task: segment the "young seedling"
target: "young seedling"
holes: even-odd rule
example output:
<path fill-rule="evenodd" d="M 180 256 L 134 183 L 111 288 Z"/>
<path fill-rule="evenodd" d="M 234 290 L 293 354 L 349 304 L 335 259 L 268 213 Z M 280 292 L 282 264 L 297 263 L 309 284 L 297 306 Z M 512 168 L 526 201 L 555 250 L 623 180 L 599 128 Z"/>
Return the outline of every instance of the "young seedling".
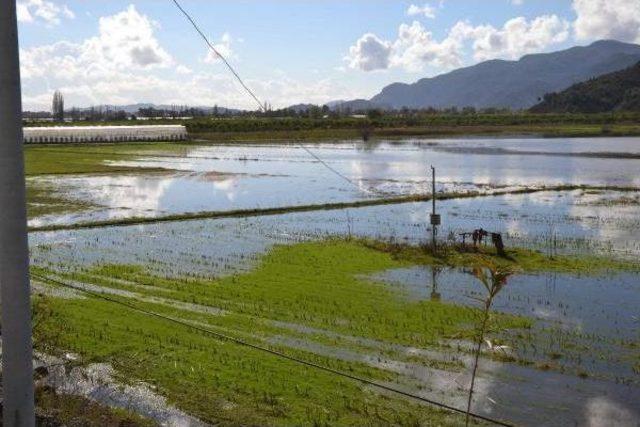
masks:
<path fill-rule="evenodd" d="M 481 316 L 480 327 L 477 332 L 476 343 L 476 347 L 474 353 L 474 361 L 468 397 L 466 416 L 466 426 L 469 426 L 471 407 L 477 371 L 482 344 L 485 340 L 485 335 L 489 322 L 491 307 L 494 299 L 501 290 L 506 286 L 508 278 L 516 272 L 515 268 L 511 266 L 501 266 L 488 259 L 481 259 L 473 269 L 472 273 L 483 285 L 487 293 L 484 303 L 484 308 Z M 486 340 L 491 350 L 499 348 L 504 351 L 507 346 L 493 346 L 489 340 Z"/>

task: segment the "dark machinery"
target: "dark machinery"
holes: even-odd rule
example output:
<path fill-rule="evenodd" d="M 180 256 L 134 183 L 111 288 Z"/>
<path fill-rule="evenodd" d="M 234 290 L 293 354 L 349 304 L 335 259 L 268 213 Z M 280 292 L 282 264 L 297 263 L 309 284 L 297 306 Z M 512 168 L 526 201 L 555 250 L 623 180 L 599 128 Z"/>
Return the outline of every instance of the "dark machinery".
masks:
<path fill-rule="evenodd" d="M 468 232 L 460 233 L 462 240 L 463 245 L 466 245 L 466 237 L 471 237 L 473 242 L 473 246 L 477 247 L 478 244 L 482 244 L 484 239 L 490 236 L 492 243 L 496 249 L 497 253 L 501 256 L 505 256 L 506 254 L 502 237 L 501 233 L 489 232 L 481 228 Z"/>

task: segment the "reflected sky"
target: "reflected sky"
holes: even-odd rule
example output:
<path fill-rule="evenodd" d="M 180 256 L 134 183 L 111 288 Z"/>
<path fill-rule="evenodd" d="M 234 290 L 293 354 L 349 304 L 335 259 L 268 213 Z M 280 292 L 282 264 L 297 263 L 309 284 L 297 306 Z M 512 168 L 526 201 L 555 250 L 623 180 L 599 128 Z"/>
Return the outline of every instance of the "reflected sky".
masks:
<path fill-rule="evenodd" d="M 402 204 L 333 210 L 293 213 L 279 215 L 170 222 L 69 231 L 30 233 L 30 239 L 35 263 L 67 265 L 91 265 L 99 262 L 144 264 L 162 274 L 196 273 L 213 278 L 246 267 L 255 256 L 274 244 L 291 243 L 334 235 L 346 235 L 350 230 L 353 235 L 410 242 L 415 244 L 425 242 L 430 236 L 428 221 L 430 203 L 406 203 Z M 459 238 L 458 233 L 479 228 L 502 233 L 506 246 L 531 247 L 547 252 L 551 233 L 557 236 L 557 252 L 601 253 L 634 258 L 640 254 L 640 205 L 616 207 L 592 206 L 584 203 L 597 201 L 604 195 L 574 191 L 495 196 L 443 201 L 438 206 L 443 218 L 439 239 Z M 618 193 L 602 193 L 614 198 Z M 602 211 L 595 217 L 594 210 Z"/>
<path fill-rule="evenodd" d="M 514 276 L 496 299 L 495 310 L 527 315 L 540 321 L 515 348 L 527 359 L 543 360 L 562 345 L 563 363 L 570 367 L 580 366 L 605 376 L 609 381 L 588 379 L 511 364 L 483 361 L 476 410 L 525 425 L 581 425 L 583 416 L 597 419 L 613 405 L 637 417 L 638 386 L 615 383 L 613 377 L 630 378 L 631 353 L 606 341 L 592 341 L 591 335 L 627 339 L 637 338 L 639 324 L 635 318 L 640 296 L 638 275 L 624 274 L 596 277 L 545 274 Z M 296 213 L 259 217 L 200 220 L 81 230 L 30 233 L 32 264 L 62 270 L 77 269 L 91 265 L 115 263 L 144 265 L 147 270 L 162 276 L 199 275 L 205 277 L 218 277 L 250 269 L 262 253 L 275 244 L 291 243 L 351 232 L 357 235 L 413 242 L 424 241 L 428 236 L 426 221 L 429 203 L 409 203 L 342 210 Z M 597 205 L 602 199 L 615 199 L 620 193 L 594 193 L 574 192 L 552 192 L 445 201 L 439 205 L 443 214 L 443 230 L 456 231 L 480 226 L 505 232 L 507 245 L 540 243 L 538 233 L 548 229 L 549 220 L 556 224 L 559 235 L 574 239 L 584 238 L 607 247 L 609 238 L 616 237 L 621 246 L 635 245 L 640 239 L 634 226 L 640 217 L 638 206 L 618 209 Z M 479 296 L 481 287 L 473 277 L 459 270 L 443 270 L 439 277 L 438 291 L 443 302 L 476 303 L 467 296 Z M 392 286 L 403 286 L 411 298 L 431 298 L 431 275 L 427 266 L 391 271 L 387 278 Z M 456 403 L 456 395 L 464 405 L 464 395 L 439 394 L 458 387 L 449 374 L 442 384 L 428 382 L 435 388 L 419 390 L 426 396 Z M 591 399 L 605 399 L 608 405 L 591 406 Z M 585 218 L 580 215 L 592 216 L 592 208 L 599 210 L 600 219 Z M 558 387 L 568 392 L 557 395 Z"/>
<path fill-rule="evenodd" d="M 141 165 L 172 169 L 167 173 L 38 177 L 69 197 L 97 204 L 97 208 L 70 216 L 35 218 L 30 225 L 126 217 L 348 201 L 371 197 L 368 188 L 394 195 L 429 192 L 429 165 L 438 167 L 438 191 L 461 191 L 560 184 L 622 185 L 640 186 L 637 159 L 527 154 L 533 151 L 548 153 L 640 153 L 640 138 L 593 139 L 411 140 L 401 142 L 310 144 L 310 148 L 331 166 L 357 184 L 353 187 L 293 145 L 191 146 L 182 158 L 148 156 L 117 165 Z M 418 243 L 428 240 L 430 203 L 403 204 L 242 218 L 214 219 L 29 234 L 32 264 L 66 271 L 107 263 L 143 264 L 149 271 L 164 276 L 192 275 L 212 278 L 247 270 L 273 245 L 346 234 Z M 540 361 L 561 347 L 568 367 L 584 366 L 609 378 L 629 377 L 630 353 L 606 339 L 591 340 L 592 336 L 637 340 L 639 325 L 636 312 L 640 301 L 640 282 L 637 275 L 623 273 L 598 277 L 542 274 L 513 276 L 495 301 L 495 310 L 534 317 L 539 321 L 516 349 L 524 357 Z M 640 203 L 625 200 L 636 193 L 572 191 L 495 196 L 442 201 L 437 204 L 442 217 L 440 239 L 458 238 L 460 232 L 481 228 L 503 233 L 507 246 L 524 246 L 547 250 L 550 235 L 559 237 L 559 252 L 595 252 L 637 257 L 640 253 Z M 638 417 L 638 387 L 503 364 L 483 362 L 480 393 L 497 401 L 478 400 L 479 410 L 531 425 L 586 423 L 606 416 L 612 406 L 620 405 L 633 419 Z M 454 268 L 440 272 L 438 290 L 442 301 L 471 305 L 480 288 L 472 276 Z M 410 298 L 431 298 L 431 272 L 427 266 L 390 271 L 381 279 L 393 286 L 402 286 Z M 492 154 L 494 147 L 511 151 Z M 571 392 L 557 394 L 558 388 Z"/>
<path fill-rule="evenodd" d="M 38 178 L 69 198 L 90 203 L 99 207 L 79 216 L 55 216 L 33 219 L 32 225 L 138 216 L 151 216 L 192 212 L 260 208 L 361 200 L 382 194 L 393 195 L 422 194 L 430 192 L 430 164 L 437 168 L 438 191 L 488 191 L 498 188 L 518 188 L 547 185 L 574 184 L 623 186 L 640 187 L 640 177 L 637 173 L 639 160 L 635 158 L 607 158 L 521 154 L 530 152 L 601 153 L 640 154 L 640 138 L 542 139 L 522 138 L 518 139 L 474 139 L 381 141 L 367 144 L 354 142 L 306 144 L 314 153 L 331 167 L 351 179 L 350 183 L 333 173 L 298 146 L 291 144 L 195 145 L 184 151 L 184 156 L 164 157 L 146 155 L 132 161 L 113 162 L 114 166 L 141 166 L 171 169 L 178 172 L 161 174 L 155 173 L 42 177 Z M 491 154 L 493 149 L 508 150 L 510 154 Z"/>

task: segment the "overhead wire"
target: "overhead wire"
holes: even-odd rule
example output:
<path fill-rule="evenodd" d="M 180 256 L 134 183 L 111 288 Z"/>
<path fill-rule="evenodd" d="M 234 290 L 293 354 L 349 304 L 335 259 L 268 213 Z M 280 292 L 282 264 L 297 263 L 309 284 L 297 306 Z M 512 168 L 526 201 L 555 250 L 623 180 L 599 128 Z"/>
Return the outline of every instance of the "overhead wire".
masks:
<path fill-rule="evenodd" d="M 226 66 L 245 90 L 256 102 L 258 105 L 260 110 L 265 111 L 265 107 L 255 94 L 247 85 L 221 52 L 213 45 L 191 16 L 182 6 L 177 0 L 171 0 L 174 4 L 186 18 L 212 51 L 223 61 Z"/>
<path fill-rule="evenodd" d="M 174 4 L 186 18 L 211 50 L 223 61 L 226 66 L 245 90 L 253 99 L 259 107 L 259 110 L 266 113 L 266 109 L 263 103 L 244 81 L 239 74 L 220 51 L 218 50 L 204 33 L 186 9 L 182 6 L 178 0 L 171 0 Z M 309 154 L 327 169 L 359 190 L 370 194 L 372 193 L 386 196 L 387 194 L 371 188 L 366 188 L 358 184 L 348 177 L 329 165 L 318 156 L 313 153 L 309 148 L 298 142 L 294 143 Z"/>
<path fill-rule="evenodd" d="M 93 297 L 116 304 L 140 313 L 189 328 L 223 340 L 260 351 L 309 367 L 321 370 L 341 377 L 349 379 L 387 391 L 401 395 L 450 411 L 467 415 L 467 411 L 450 405 L 400 390 L 374 381 L 328 367 L 296 357 L 288 355 L 282 352 L 248 342 L 232 336 L 218 332 L 158 313 L 141 308 L 128 302 L 109 297 L 103 294 L 35 273 L 31 273 L 32 277 L 56 285 L 82 292 Z M 266 108 L 257 96 L 247 85 L 225 57 L 210 41 L 191 16 L 183 7 L 178 0 L 170 0 L 186 18 L 211 50 L 220 58 L 242 87 L 252 98 L 258 106 L 260 111 L 266 112 Z M 342 179 L 361 190 L 370 193 L 381 193 L 376 190 L 364 189 L 354 181 L 331 166 L 302 144 L 296 144 L 326 168 Z M 475 413 L 468 413 L 471 417 L 498 425 L 510 427 L 511 424 Z"/>
<path fill-rule="evenodd" d="M 387 391 L 407 397 L 450 411 L 466 415 L 467 411 L 450 405 L 407 392 L 364 378 L 312 362 L 266 347 L 251 343 L 247 341 L 178 319 L 139 307 L 134 304 L 107 296 L 107 295 L 36 273 L 30 272 L 31 276 L 39 280 L 84 293 L 89 296 L 122 306 L 130 310 L 189 328 L 222 340 L 263 352 L 309 367 L 317 369 Z M 479 414 L 470 412 L 471 417 L 505 427 L 512 427 L 513 425 L 506 422 Z"/>
<path fill-rule="evenodd" d="M 198 331 L 214 337 L 256 350 L 303 365 L 320 370 L 342 377 L 410 398 L 457 413 L 466 414 L 467 411 L 450 405 L 410 393 L 370 380 L 296 357 L 288 355 L 282 352 L 248 342 L 232 336 L 218 332 L 158 313 L 138 307 L 133 304 L 107 296 L 101 293 L 96 292 L 61 281 L 34 273 L 30 273 L 32 277 L 47 282 L 85 293 L 93 297 L 116 304 L 137 312 Z M 220 58 L 242 87 L 255 101 L 261 111 L 266 112 L 265 107 L 258 97 L 246 84 L 230 63 L 209 40 L 190 15 L 177 0 L 171 0 L 186 18 L 212 51 Z M 334 174 L 362 191 L 370 193 L 386 194 L 377 190 L 364 188 L 348 177 L 331 166 L 301 143 L 297 143 L 297 145 Z M 511 424 L 475 413 L 469 413 L 474 418 L 503 426 L 511 426 Z"/>
<path fill-rule="evenodd" d="M 360 190 L 367 193 L 379 195 L 385 197 L 389 195 L 384 192 L 379 191 L 373 188 L 363 187 L 358 184 L 350 178 L 340 172 L 336 169 L 331 166 L 314 153 L 307 147 L 299 143 L 298 142 L 298 146 L 307 152 L 307 153 L 332 172 Z"/>

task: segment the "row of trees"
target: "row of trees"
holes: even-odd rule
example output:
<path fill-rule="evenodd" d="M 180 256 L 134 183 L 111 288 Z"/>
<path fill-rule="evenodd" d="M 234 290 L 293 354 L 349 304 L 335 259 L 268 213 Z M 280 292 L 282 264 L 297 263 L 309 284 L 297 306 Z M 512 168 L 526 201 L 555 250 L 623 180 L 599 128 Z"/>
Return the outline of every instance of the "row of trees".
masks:
<path fill-rule="evenodd" d="M 64 122 L 64 97 L 60 91 L 56 90 L 54 93 L 52 103 L 52 116 L 55 122 Z"/>
<path fill-rule="evenodd" d="M 478 109 L 472 107 L 443 109 L 439 110 L 433 108 L 419 109 L 404 108 L 397 110 L 341 108 L 339 105 L 332 108 L 326 105 L 303 104 L 281 109 L 273 109 L 269 103 L 265 103 L 264 109 L 254 111 L 229 109 L 216 106 L 208 108 L 173 105 L 164 107 L 145 106 L 132 113 L 119 108 L 107 106 L 94 106 L 83 109 L 75 108 L 65 111 L 63 94 L 56 90 L 53 96 L 51 112 L 23 112 L 24 120 L 64 122 L 65 118 L 71 121 L 105 122 L 144 119 L 195 119 L 191 126 L 197 128 L 237 127 L 242 123 L 246 127 L 246 119 L 280 119 L 281 123 L 274 124 L 254 122 L 250 128 L 280 128 L 290 126 L 300 126 L 304 128 L 333 127 L 347 124 L 350 128 L 354 123 L 342 120 L 365 117 L 379 127 L 451 125 L 494 124 L 527 124 L 560 122 L 564 122 L 569 119 L 563 114 L 553 117 L 547 113 L 544 117 L 524 111 L 514 112 L 507 109 L 490 108 Z M 245 119 L 233 124 L 212 123 L 219 118 L 228 118 Z M 604 123 L 620 121 L 620 113 L 616 113 L 616 118 L 605 115 L 599 119 Z M 569 118 L 571 122 L 580 123 L 582 119 L 573 116 Z M 283 119 L 304 119 L 298 122 L 287 122 Z M 590 117 L 587 121 L 592 122 L 595 117 Z"/>
<path fill-rule="evenodd" d="M 198 107 L 192 107 L 185 105 L 173 105 L 165 107 L 148 106 L 139 108 L 137 112 L 133 113 L 115 107 L 105 106 L 97 106 L 81 109 L 75 107 L 67 111 L 64 110 L 64 97 L 61 92 L 56 90 L 53 96 L 51 113 L 45 112 L 24 112 L 25 119 L 51 119 L 57 122 L 63 122 L 66 117 L 73 121 L 112 121 L 127 120 L 139 118 L 172 119 L 188 117 L 199 118 L 214 117 L 288 117 L 311 118 L 315 119 L 326 117 L 338 118 L 351 116 L 357 114 L 365 114 L 371 118 L 375 118 L 388 115 L 395 116 L 404 116 L 420 114 L 475 114 L 479 111 L 472 107 L 466 107 L 459 110 L 456 107 L 444 110 L 437 110 L 432 108 L 422 109 L 412 109 L 404 108 L 400 110 L 388 111 L 380 109 L 359 109 L 345 108 L 338 106 L 331 108 L 326 105 L 302 104 L 288 108 L 274 109 L 269 102 L 265 102 L 263 108 L 255 111 L 245 110 L 234 110 L 215 106 L 210 108 Z M 491 114 L 501 111 L 496 109 L 486 109 L 479 112 Z"/>
<path fill-rule="evenodd" d="M 205 117 L 220 117 L 236 115 L 243 112 L 218 107 L 217 105 L 211 108 L 200 108 L 183 105 L 175 105 L 159 108 L 151 106 L 147 107 L 142 107 L 133 113 L 120 108 L 108 106 L 93 106 L 82 109 L 75 107 L 65 111 L 64 104 L 64 96 L 60 91 L 56 90 L 53 95 L 51 111 L 26 111 L 22 113 L 25 120 L 63 122 L 67 119 L 74 121 L 113 121 L 134 120 L 138 118 L 169 119 L 174 119 L 188 117 L 198 118 Z M 270 104 L 265 104 L 267 111 L 270 110 Z"/>

